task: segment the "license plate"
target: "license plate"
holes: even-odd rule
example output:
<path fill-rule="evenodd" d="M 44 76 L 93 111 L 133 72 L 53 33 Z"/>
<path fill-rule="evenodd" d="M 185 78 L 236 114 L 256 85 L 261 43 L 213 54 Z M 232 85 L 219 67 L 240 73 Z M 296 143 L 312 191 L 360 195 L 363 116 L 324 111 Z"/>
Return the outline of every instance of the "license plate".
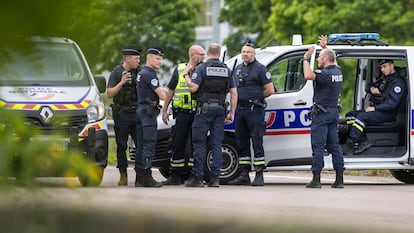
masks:
<path fill-rule="evenodd" d="M 68 146 L 70 141 L 70 139 L 66 138 L 49 138 L 37 137 L 35 138 L 31 138 L 31 145 L 33 149 L 45 149 L 59 151 L 64 151 L 68 150 Z"/>

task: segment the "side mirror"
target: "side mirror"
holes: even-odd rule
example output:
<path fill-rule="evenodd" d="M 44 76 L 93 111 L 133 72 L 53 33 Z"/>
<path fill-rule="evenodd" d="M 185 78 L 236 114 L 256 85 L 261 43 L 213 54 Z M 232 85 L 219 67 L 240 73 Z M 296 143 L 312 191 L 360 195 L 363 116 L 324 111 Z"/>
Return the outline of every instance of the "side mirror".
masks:
<path fill-rule="evenodd" d="M 94 77 L 95 81 L 95 82 L 97 86 L 100 93 L 105 93 L 106 91 L 106 81 L 105 76 L 101 75 L 97 75 Z"/>

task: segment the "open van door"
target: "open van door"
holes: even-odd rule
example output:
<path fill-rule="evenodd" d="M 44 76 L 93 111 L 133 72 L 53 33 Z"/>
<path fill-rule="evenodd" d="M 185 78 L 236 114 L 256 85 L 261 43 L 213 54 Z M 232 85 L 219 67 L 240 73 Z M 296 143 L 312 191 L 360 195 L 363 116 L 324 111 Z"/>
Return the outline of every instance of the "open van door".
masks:
<path fill-rule="evenodd" d="M 304 79 L 303 70 L 303 55 L 310 46 L 303 46 L 303 48 L 293 50 L 279 57 L 271 63 L 266 65 L 272 77 L 272 81 L 276 89 L 276 93 L 266 99 L 268 104 L 265 117 L 267 130 L 264 139 L 264 145 L 266 145 L 266 152 L 267 166 L 311 165 L 312 161 L 312 155 L 310 139 L 310 128 L 311 122 L 308 117 L 313 101 L 313 82 Z M 311 59 L 311 66 L 313 67 L 315 63 L 315 52 Z"/>

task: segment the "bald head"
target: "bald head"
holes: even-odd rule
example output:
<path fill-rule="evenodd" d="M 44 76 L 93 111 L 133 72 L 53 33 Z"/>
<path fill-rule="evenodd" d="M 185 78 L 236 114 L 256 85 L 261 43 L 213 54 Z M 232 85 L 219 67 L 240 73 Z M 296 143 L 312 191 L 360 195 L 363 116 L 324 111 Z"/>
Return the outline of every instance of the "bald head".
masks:
<path fill-rule="evenodd" d="M 188 53 L 189 55 L 189 63 L 193 65 L 196 65 L 204 60 L 205 54 L 204 48 L 203 48 L 199 45 L 192 45 L 189 49 Z"/>
<path fill-rule="evenodd" d="M 208 57 L 211 58 L 218 58 L 220 57 L 221 49 L 220 45 L 216 43 L 213 43 L 209 45 L 207 52 Z"/>

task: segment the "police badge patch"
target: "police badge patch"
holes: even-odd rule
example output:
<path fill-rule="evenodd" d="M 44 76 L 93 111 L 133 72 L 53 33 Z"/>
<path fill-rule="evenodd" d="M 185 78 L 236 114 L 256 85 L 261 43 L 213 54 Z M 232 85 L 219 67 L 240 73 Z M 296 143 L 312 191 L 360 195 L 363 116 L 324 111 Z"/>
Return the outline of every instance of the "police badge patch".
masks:
<path fill-rule="evenodd" d="M 156 79 L 152 79 L 151 81 L 151 85 L 156 86 L 158 86 L 158 80 Z"/>
<path fill-rule="evenodd" d="M 399 86 L 395 86 L 394 88 L 394 92 L 398 94 L 399 93 L 401 92 L 401 87 Z"/>
<path fill-rule="evenodd" d="M 266 74 L 265 74 L 267 79 L 270 80 L 271 78 L 271 73 L 270 72 L 266 72 Z"/>

